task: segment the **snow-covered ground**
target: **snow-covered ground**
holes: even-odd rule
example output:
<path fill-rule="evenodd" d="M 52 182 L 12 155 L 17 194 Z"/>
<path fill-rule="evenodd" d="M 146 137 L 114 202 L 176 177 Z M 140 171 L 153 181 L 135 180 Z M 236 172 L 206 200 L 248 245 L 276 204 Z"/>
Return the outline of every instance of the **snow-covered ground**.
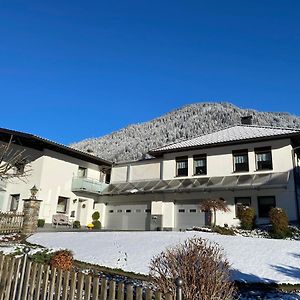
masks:
<path fill-rule="evenodd" d="M 69 232 L 38 233 L 28 238 L 28 242 L 39 244 L 49 248 L 59 249 L 57 248 L 71 249 L 74 253 L 76 259 L 87 262 L 113 268 L 120 268 L 126 271 L 147 274 L 150 260 L 153 256 L 158 254 L 169 246 L 173 246 L 181 242 L 190 237 L 197 236 L 208 239 L 217 243 L 223 248 L 226 255 L 234 270 L 234 279 L 243 281 L 254 282 L 300 283 L 300 241 L 264 239 L 251 238 L 239 236 L 225 236 L 211 233 L 199 232 Z"/>

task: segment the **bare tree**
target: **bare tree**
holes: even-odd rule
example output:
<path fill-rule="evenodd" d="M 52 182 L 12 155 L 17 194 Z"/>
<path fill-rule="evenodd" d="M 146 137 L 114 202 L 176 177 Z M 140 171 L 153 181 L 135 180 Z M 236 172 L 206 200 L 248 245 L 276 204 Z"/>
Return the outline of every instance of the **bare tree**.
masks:
<path fill-rule="evenodd" d="M 29 158 L 26 154 L 26 149 L 17 150 L 12 147 L 13 136 L 11 136 L 9 142 L 5 144 L 0 145 L 0 180 L 8 180 L 14 178 L 20 179 L 24 181 L 31 172 L 31 168 L 29 163 Z"/>
<path fill-rule="evenodd" d="M 230 276 L 230 266 L 224 255 L 222 250 L 217 244 L 202 238 L 194 237 L 175 247 L 169 248 L 152 259 L 150 263 L 150 279 L 153 286 L 158 290 L 164 293 L 175 293 L 175 286 L 174 282 L 177 277 L 183 278 L 183 298 L 186 300 L 227 300 L 232 299 L 235 291 L 234 284 Z"/>
<path fill-rule="evenodd" d="M 217 211 L 228 212 L 230 211 L 227 205 L 225 200 L 222 198 L 218 198 L 214 199 L 204 199 L 200 202 L 199 206 L 201 210 L 213 212 L 213 227 L 217 226 L 216 225 L 216 213 Z"/>

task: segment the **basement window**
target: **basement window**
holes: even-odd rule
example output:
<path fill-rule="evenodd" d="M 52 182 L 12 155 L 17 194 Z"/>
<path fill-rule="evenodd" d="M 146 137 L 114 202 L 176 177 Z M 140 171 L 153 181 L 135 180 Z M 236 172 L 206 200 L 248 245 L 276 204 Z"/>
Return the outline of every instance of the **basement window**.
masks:
<path fill-rule="evenodd" d="M 131 213 L 131 209 L 128 209 L 124 212 L 128 213 Z"/>
<path fill-rule="evenodd" d="M 117 212 L 118 213 L 122 213 L 122 209 L 118 209 Z"/>
<path fill-rule="evenodd" d="M 196 213 L 198 211 L 195 209 L 190 209 L 189 212 L 192 213 Z"/>
<path fill-rule="evenodd" d="M 179 209 L 178 212 L 181 213 L 185 213 L 185 209 Z"/>
<path fill-rule="evenodd" d="M 109 210 L 109 213 L 113 213 L 115 211 L 113 210 Z"/>

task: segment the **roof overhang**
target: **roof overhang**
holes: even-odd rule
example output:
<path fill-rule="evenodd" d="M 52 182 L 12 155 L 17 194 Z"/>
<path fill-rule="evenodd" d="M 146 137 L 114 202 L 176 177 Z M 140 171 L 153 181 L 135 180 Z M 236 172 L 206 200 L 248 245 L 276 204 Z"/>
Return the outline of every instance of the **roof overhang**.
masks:
<path fill-rule="evenodd" d="M 75 149 L 52 141 L 30 134 L 13 130 L 8 129 L 0 128 L 0 141 L 8 143 L 12 135 L 13 137 L 12 143 L 41 151 L 47 149 L 63 154 L 83 160 L 92 163 L 99 165 L 110 166 L 112 165 L 112 162 L 103 159 Z"/>
<path fill-rule="evenodd" d="M 155 157 L 157 157 L 161 156 L 166 153 L 182 152 L 187 151 L 198 149 L 203 149 L 210 148 L 221 147 L 229 145 L 239 145 L 256 142 L 274 140 L 284 139 L 286 138 L 294 140 L 300 143 L 300 133 L 290 133 L 292 134 L 287 134 L 274 136 L 260 137 L 230 141 L 214 143 L 210 143 L 203 145 L 191 146 L 173 149 L 163 150 L 151 150 L 150 149 L 149 154 Z"/>
<path fill-rule="evenodd" d="M 182 179 L 162 180 L 142 181 L 119 183 L 111 184 L 103 191 L 101 195 L 122 195 L 154 193 L 166 193 L 197 192 L 222 191 L 250 190 L 249 189 L 257 190 L 262 189 L 287 188 L 290 176 L 290 172 L 281 172 L 279 173 L 266 173 L 246 175 L 224 176 L 212 177 L 190 178 Z"/>

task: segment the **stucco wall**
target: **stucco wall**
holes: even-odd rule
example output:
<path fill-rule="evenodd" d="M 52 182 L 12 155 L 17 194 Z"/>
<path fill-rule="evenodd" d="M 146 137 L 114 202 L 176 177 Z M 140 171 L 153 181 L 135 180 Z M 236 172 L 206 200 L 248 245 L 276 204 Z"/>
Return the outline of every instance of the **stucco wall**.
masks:
<path fill-rule="evenodd" d="M 47 223 L 52 223 L 52 214 L 56 214 L 57 202 L 59 196 L 69 198 L 66 213 L 70 216 L 71 212 L 75 210 L 75 216 L 72 220 L 79 219 L 84 226 L 92 220 L 91 216 L 94 211 L 94 201 L 97 197 L 97 195 L 77 193 L 72 192 L 72 179 L 77 176 L 79 166 L 87 168 L 87 177 L 97 180 L 103 177 L 100 170 L 101 166 L 49 150 L 39 151 L 30 148 L 26 148 L 25 154 L 30 158 L 32 171 L 24 182 L 16 179 L 6 184 L 6 191 L 2 192 L 3 198 L 0 209 L 6 211 L 10 209 L 11 194 L 20 194 L 20 198 L 18 211 L 22 211 L 23 207 L 23 199 L 30 197 L 30 188 L 35 184 L 39 190 L 37 197 L 42 200 L 40 209 L 39 218 L 45 219 Z M 24 147 L 13 145 L 14 149 L 24 149 Z M 79 206 L 79 199 L 83 200 Z M 84 207 L 81 206 L 84 202 Z"/>

